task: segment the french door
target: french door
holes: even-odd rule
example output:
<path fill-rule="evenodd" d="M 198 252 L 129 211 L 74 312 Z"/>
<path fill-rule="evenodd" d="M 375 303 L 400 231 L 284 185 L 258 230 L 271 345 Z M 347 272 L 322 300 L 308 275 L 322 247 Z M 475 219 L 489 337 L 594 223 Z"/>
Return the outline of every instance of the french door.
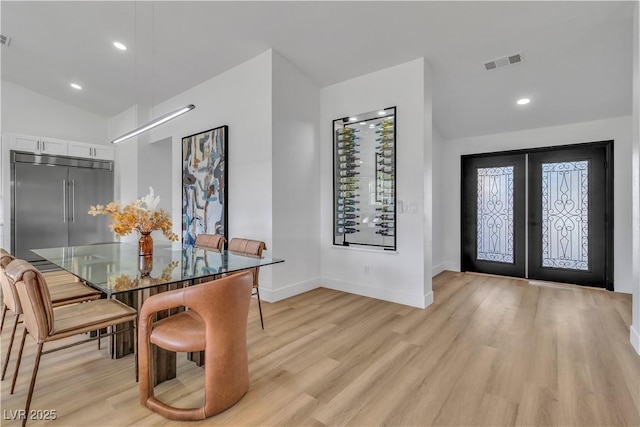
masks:
<path fill-rule="evenodd" d="M 462 270 L 601 287 L 613 290 L 613 274 L 612 207 L 613 203 L 612 170 L 612 141 L 607 142 L 467 156 L 462 157 Z"/>

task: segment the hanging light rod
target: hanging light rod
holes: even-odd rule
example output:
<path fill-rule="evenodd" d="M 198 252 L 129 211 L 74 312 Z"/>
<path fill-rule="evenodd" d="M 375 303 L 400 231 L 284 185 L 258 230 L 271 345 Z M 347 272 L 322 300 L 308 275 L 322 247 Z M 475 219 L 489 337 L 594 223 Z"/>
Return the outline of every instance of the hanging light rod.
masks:
<path fill-rule="evenodd" d="M 174 111 L 170 112 L 155 119 L 131 131 L 126 133 L 110 142 L 115 144 L 123 141 L 138 135 L 162 124 L 187 112 L 195 108 L 195 105 L 189 104 Z"/>

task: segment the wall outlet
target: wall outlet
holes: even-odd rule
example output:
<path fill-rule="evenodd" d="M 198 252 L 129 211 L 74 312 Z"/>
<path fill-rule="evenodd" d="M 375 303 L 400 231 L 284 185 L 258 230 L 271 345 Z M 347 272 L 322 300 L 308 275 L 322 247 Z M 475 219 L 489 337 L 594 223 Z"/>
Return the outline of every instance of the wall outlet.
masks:
<path fill-rule="evenodd" d="M 417 203 L 411 202 L 407 202 L 406 205 L 406 212 L 409 213 L 417 213 Z"/>

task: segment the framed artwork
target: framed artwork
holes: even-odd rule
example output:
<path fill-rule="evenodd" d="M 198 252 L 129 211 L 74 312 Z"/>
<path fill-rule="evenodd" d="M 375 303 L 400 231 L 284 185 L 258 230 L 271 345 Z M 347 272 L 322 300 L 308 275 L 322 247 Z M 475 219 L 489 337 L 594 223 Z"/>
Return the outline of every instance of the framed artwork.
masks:
<path fill-rule="evenodd" d="M 194 245 L 196 236 L 202 233 L 223 235 L 228 242 L 228 210 L 227 187 L 228 178 L 227 161 L 228 127 L 226 125 L 182 138 L 183 181 L 182 204 L 182 242 L 184 247 Z"/>

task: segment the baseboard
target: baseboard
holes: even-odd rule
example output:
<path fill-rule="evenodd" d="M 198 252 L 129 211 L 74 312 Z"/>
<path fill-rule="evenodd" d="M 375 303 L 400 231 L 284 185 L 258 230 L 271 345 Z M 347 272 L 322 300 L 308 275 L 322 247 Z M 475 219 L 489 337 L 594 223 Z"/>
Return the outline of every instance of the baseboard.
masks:
<path fill-rule="evenodd" d="M 637 354 L 639 354 L 640 356 L 640 335 L 633 325 L 630 328 L 630 341 Z"/>
<path fill-rule="evenodd" d="M 434 295 L 433 291 L 431 291 L 425 295 L 424 300 L 424 306 L 425 308 L 433 304 L 434 300 Z"/>
<path fill-rule="evenodd" d="M 433 267 L 432 270 L 432 277 L 434 277 L 444 271 L 445 271 L 444 263 L 442 263 L 438 265 Z"/>
<path fill-rule="evenodd" d="M 260 287 L 260 294 L 261 300 L 268 302 L 275 302 L 286 299 L 291 297 L 320 287 L 320 279 L 318 278 L 313 279 L 297 283 L 273 290 Z"/>
<path fill-rule="evenodd" d="M 433 296 L 432 292 L 424 296 L 395 291 L 367 286 L 364 286 L 358 283 L 344 281 L 326 278 L 321 278 L 321 286 L 325 288 L 331 289 L 354 294 L 373 298 L 396 303 L 419 308 L 425 308 L 433 302 Z"/>
<path fill-rule="evenodd" d="M 449 271 L 455 271 L 460 272 L 460 263 L 458 262 L 443 262 L 442 265 L 442 271 L 446 270 Z"/>

